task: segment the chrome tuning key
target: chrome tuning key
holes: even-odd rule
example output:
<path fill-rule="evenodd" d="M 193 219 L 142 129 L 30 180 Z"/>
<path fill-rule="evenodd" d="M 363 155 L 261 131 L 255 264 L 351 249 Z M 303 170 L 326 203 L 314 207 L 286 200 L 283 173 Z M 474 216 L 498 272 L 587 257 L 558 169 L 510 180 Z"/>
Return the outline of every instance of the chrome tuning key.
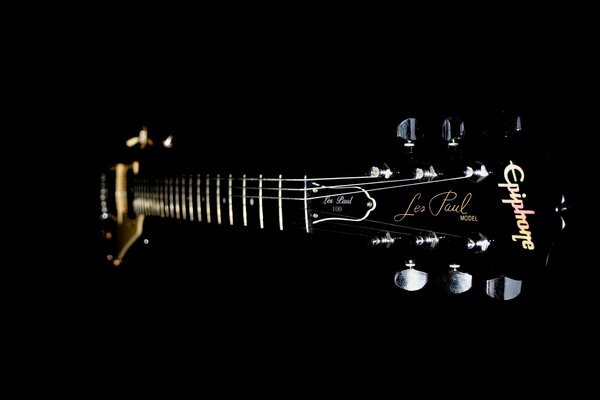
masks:
<path fill-rule="evenodd" d="M 497 277 L 492 279 L 486 280 L 486 294 L 490 297 L 494 299 L 503 300 L 510 300 L 516 298 L 521 292 L 522 284 L 522 280 L 517 280 L 501 275 Z"/>
<path fill-rule="evenodd" d="M 465 131 L 464 127 L 465 127 L 463 119 L 458 117 L 451 117 L 445 119 L 442 124 L 442 138 L 446 141 L 449 148 L 457 148 L 461 140 L 464 136 Z"/>
<path fill-rule="evenodd" d="M 463 293 L 471 289 L 472 285 L 472 275 L 468 273 L 458 271 L 461 265 L 455 264 L 450 264 L 449 266 L 450 270 L 441 276 L 440 280 L 442 285 L 448 293 L 453 294 L 458 294 Z"/>
<path fill-rule="evenodd" d="M 412 152 L 412 148 L 413 148 L 417 139 L 417 133 L 416 118 L 407 118 L 401 122 L 398 126 L 397 131 L 397 137 L 401 139 L 405 148 L 406 148 L 408 152 Z"/>
<path fill-rule="evenodd" d="M 394 277 L 394 282 L 396 286 L 407 291 L 416 291 L 422 289 L 428 281 L 428 273 L 418 270 L 414 268 L 416 264 L 413 260 L 409 260 L 404 264 L 407 268 L 403 270 L 396 273 Z"/>

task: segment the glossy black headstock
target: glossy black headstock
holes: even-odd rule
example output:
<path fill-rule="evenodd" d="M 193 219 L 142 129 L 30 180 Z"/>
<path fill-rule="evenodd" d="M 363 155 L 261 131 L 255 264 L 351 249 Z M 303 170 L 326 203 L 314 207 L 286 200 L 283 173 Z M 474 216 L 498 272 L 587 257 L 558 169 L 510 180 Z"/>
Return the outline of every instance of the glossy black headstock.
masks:
<path fill-rule="evenodd" d="M 314 231 L 337 231 L 364 238 L 365 242 L 383 250 L 397 252 L 399 268 L 395 271 L 395 286 L 409 292 L 423 289 L 435 281 L 448 293 L 457 294 L 472 291 L 486 292 L 489 297 L 506 300 L 517 297 L 528 279 L 543 272 L 551 248 L 564 225 L 559 211 L 564 200 L 544 148 L 525 132 L 520 115 L 505 112 L 498 115 L 473 117 L 453 116 L 423 123 L 415 118 L 402 119 L 396 131 L 400 149 L 396 158 L 383 160 L 377 165 L 373 165 L 362 178 L 333 180 L 325 182 L 313 181 L 311 197 L 312 225 Z"/>

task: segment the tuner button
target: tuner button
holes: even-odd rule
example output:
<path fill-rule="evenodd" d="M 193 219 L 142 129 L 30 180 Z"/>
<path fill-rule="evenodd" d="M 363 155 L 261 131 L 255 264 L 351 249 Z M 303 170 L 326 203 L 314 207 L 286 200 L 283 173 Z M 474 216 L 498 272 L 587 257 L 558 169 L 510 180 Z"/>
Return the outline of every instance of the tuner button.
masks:
<path fill-rule="evenodd" d="M 464 120 L 459 117 L 451 117 L 445 119 L 442 124 L 442 135 L 443 139 L 447 142 L 448 146 L 454 148 L 459 145 L 459 141 L 464 137 Z"/>
<path fill-rule="evenodd" d="M 441 281 L 442 285 L 448 293 L 453 294 L 459 294 L 468 291 L 472 286 L 472 274 L 464 273 L 456 270 L 461 266 L 457 264 L 449 264 L 450 271 L 441 276 Z"/>
<path fill-rule="evenodd" d="M 516 298 L 521 292 L 522 284 L 522 280 L 516 280 L 503 275 L 486 281 L 486 293 L 489 297 L 500 300 L 510 300 Z"/>
<path fill-rule="evenodd" d="M 407 291 L 416 291 L 422 289 L 428 281 L 428 273 L 414 269 L 415 264 L 413 260 L 409 260 L 404 264 L 407 268 L 403 270 L 396 273 L 394 278 L 394 282 L 396 286 Z"/>
<path fill-rule="evenodd" d="M 397 131 L 397 137 L 404 140 L 404 147 L 412 148 L 414 145 L 414 143 L 417 139 L 417 135 L 416 118 L 407 118 L 401 122 L 398 126 Z"/>

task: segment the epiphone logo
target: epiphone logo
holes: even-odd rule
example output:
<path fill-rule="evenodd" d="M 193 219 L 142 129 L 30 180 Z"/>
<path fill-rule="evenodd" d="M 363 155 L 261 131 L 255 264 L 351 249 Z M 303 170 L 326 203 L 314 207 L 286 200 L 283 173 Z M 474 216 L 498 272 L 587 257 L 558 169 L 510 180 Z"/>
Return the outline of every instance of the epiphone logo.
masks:
<path fill-rule="evenodd" d="M 519 166 L 510 161 L 510 164 L 505 167 L 504 174 L 505 183 L 499 183 L 498 186 L 507 189 L 509 194 L 509 199 L 503 199 L 502 202 L 512 206 L 516 221 L 519 231 L 519 235 L 512 235 L 512 241 L 520 240 L 523 248 L 529 250 L 534 250 L 534 244 L 527 216 L 535 213 L 534 211 L 525 209 L 523 199 L 526 198 L 526 194 L 520 192 L 520 187 L 518 182 L 523 182 L 525 178 L 524 170 Z"/>

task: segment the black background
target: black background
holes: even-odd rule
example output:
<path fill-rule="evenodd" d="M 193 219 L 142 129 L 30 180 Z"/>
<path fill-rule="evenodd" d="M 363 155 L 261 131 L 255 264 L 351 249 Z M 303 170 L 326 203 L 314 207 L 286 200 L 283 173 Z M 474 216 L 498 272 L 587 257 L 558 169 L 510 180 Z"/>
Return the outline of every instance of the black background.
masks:
<path fill-rule="evenodd" d="M 386 354 L 385 359 L 393 360 L 412 351 L 436 354 L 444 363 L 468 353 L 471 364 L 496 363 L 501 352 L 515 354 L 524 368 L 539 359 L 531 350 L 546 352 L 545 337 L 563 354 L 576 351 L 554 332 L 564 326 L 578 337 L 585 337 L 590 315 L 583 279 L 572 271 L 581 271 L 582 263 L 572 250 L 563 250 L 544 287 L 518 301 L 500 304 L 475 295 L 465 301 L 444 297 L 410 299 L 378 286 L 400 261 L 397 254 L 368 253 L 341 243 L 314 242 L 307 238 L 247 236 L 207 231 L 184 235 L 155 233 L 149 248 L 137 253 L 119 272 L 103 264 L 97 233 L 97 174 L 119 156 L 118 148 L 144 124 L 158 139 L 169 134 L 202 164 L 288 172 L 322 166 L 363 166 L 383 153 L 399 121 L 408 116 L 438 117 L 453 113 L 476 113 L 502 109 L 518 109 L 534 135 L 553 150 L 563 173 L 556 178 L 575 205 L 582 200 L 578 173 L 591 154 L 581 144 L 590 130 L 591 108 L 584 99 L 593 94 L 590 33 L 585 11 L 574 6 L 532 6 L 514 2 L 478 1 L 375 2 L 355 1 L 273 3 L 202 5 L 195 10 L 144 6 L 130 11 L 107 7 L 84 12 L 60 35 L 71 62 L 51 81 L 61 92 L 62 76 L 68 75 L 70 104 L 64 113 L 77 127 L 75 134 L 64 138 L 82 148 L 67 164 L 75 167 L 78 230 L 64 246 L 70 248 L 64 281 L 55 288 L 63 309 L 100 348 L 118 345 L 148 354 L 203 354 L 202 365 L 211 367 L 215 377 L 232 372 L 233 364 L 248 372 L 258 358 L 273 366 L 288 366 L 307 359 L 315 369 L 326 369 L 317 360 L 344 361 L 359 355 Z M 568 243 L 580 240 L 573 228 Z M 388 346 L 389 352 L 379 353 L 379 346 Z M 421 344 L 411 347 L 409 337 Z"/>

